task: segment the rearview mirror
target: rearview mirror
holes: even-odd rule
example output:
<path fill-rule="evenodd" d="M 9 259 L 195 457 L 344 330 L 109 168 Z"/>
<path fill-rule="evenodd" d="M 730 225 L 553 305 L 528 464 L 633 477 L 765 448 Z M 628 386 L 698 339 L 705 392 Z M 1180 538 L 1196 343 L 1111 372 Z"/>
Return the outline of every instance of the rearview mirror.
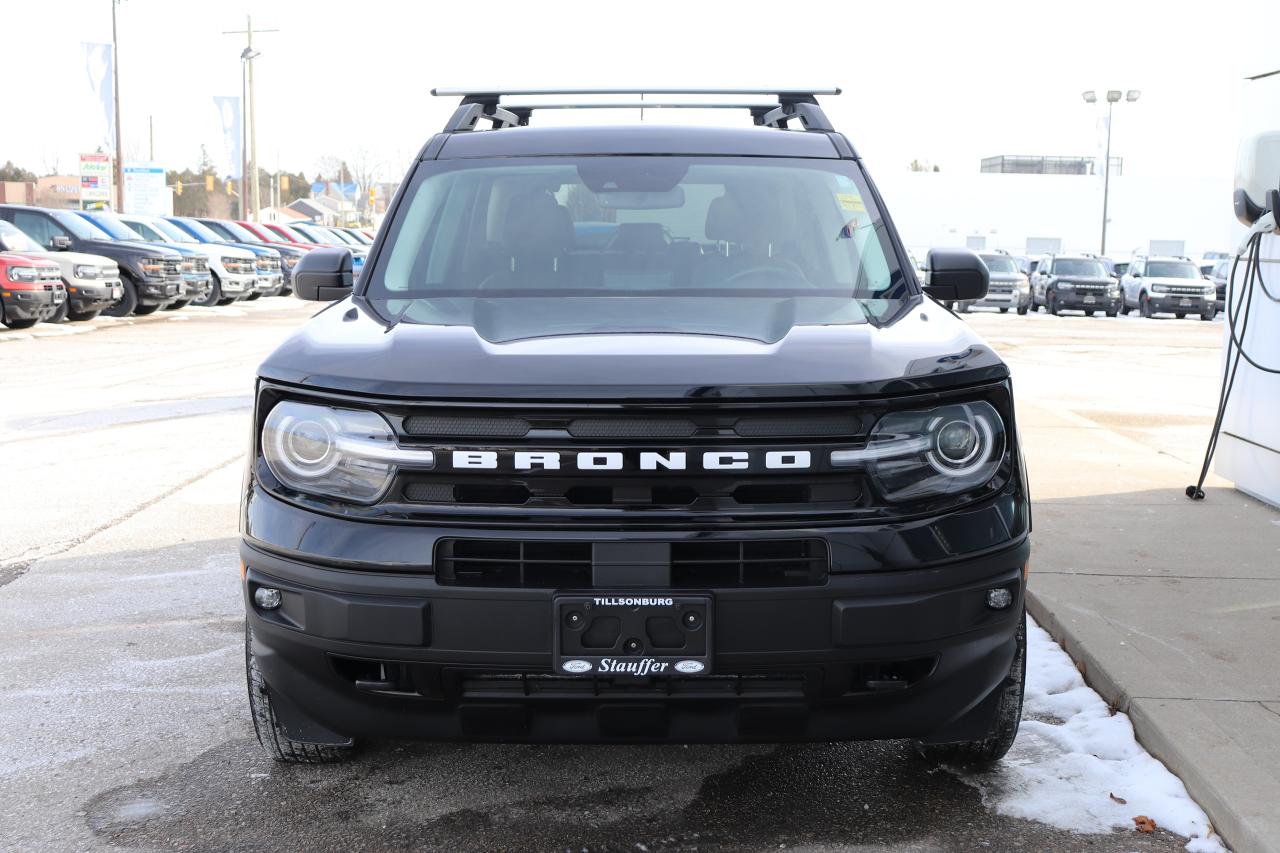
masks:
<path fill-rule="evenodd" d="M 69 250 L 72 245 L 71 239 L 64 235 L 55 235 L 49 239 L 49 248 L 54 251 L 62 251 Z"/>
<path fill-rule="evenodd" d="M 989 286 L 989 270 L 976 253 L 965 249 L 930 249 L 926 261 L 926 272 L 925 291 L 936 300 L 943 302 L 981 300 L 987 295 Z"/>
<path fill-rule="evenodd" d="M 293 273 L 293 289 L 296 296 L 302 300 L 330 302 L 345 298 L 351 293 L 353 284 L 352 255 L 348 249 L 334 248 L 317 248 L 309 252 L 300 259 Z"/>

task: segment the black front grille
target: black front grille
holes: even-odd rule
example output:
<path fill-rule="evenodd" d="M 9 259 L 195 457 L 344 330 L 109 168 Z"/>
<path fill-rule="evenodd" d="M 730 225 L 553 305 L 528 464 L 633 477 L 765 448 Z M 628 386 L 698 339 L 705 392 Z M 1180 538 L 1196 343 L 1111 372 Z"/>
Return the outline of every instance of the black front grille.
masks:
<path fill-rule="evenodd" d="M 670 543 L 670 586 L 681 588 L 806 586 L 826 583 L 830 560 L 826 541 L 819 539 L 763 539 L 727 541 L 681 541 Z M 586 541 L 442 539 L 437 544 L 435 559 L 436 580 L 444 585 L 553 588 L 590 588 L 593 584 L 593 543 Z"/>
<path fill-rule="evenodd" d="M 447 438 L 464 437 L 491 438 L 496 437 L 523 437 L 530 431 L 530 424 L 522 418 L 478 415 L 474 416 L 431 415 L 414 415 L 404 419 L 403 427 L 406 434 L 413 437 L 443 437 Z"/>

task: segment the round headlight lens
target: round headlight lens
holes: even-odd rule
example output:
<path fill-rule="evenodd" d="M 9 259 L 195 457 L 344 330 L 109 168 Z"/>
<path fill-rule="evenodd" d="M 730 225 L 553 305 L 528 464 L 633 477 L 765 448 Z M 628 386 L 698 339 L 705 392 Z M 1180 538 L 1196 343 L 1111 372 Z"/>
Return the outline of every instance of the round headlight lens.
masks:
<path fill-rule="evenodd" d="M 99 277 L 101 271 L 98 266 L 86 264 L 78 264 L 73 267 L 74 277 L 84 279 L 95 279 Z"/>
<path fill-rule="evenodd" d="M 939 406 L 935 409 L 893 412 L 880 417 L 865 448 L 832 451 L 830 461 L 834 467 L 863 468 L 886 501 L 898 502 L 971 491 L 983 486 L 995 477 L 1005 456 L 1006 440 L 1003 421 L 996 409 L 985 400 Z"/>
<path fill-rule="evenodd" d="M 396 447 L 394 435 L 382 417 L 370 411 L 344 409 L 283 400 L 271 409 L 264 424 L 262 436 L 262 453 L 269 470 L 283 485 L 302 493 L 327 496 L 358 503 L 372 503 L 382 496 L 394 477 L 395 465 L 389 451 Z"/>

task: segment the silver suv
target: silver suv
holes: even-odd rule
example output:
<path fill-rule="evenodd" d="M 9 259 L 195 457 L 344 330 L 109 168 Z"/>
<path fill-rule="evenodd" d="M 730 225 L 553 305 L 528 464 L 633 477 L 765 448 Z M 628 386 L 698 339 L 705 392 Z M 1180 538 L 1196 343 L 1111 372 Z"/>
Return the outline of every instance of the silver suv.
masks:
<path fill-rule="evenodd" d="M 1158 313 L 1172 313 L 1180 320 L 1188 314 L 1199 314 L 1203 321 L 1213 320 L 1217 312 L 1215 285 L 1203 276 L 1198 266 L 1187 257 L 1135 255 L 1129 268 L 1121 280 L 1123 292 L 1123 312 L 1127 314 L 1136 307 L 1143 317 L 1151 318 Z"/>

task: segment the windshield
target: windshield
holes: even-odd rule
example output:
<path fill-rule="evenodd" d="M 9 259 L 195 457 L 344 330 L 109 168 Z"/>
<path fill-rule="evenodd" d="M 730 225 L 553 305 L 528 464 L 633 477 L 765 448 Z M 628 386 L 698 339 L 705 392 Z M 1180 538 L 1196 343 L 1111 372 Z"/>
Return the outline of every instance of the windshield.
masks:
<path fill-rule="evenodd" d="M 256 233 L 254 233 L 254 242 L 282 243 L 289 242 L 282 237 L 267 226 L 260 224 L 256 226 Z"/>
<path fill-rule="evenodd" d="M 340 246 L 345 245 L 358 246 L 362 245 L 352 237 L 341 229 L 331 228 L 320 228 L 319 230 L 333 238 L 332 242 Z"/>
<path fill-rule="evenodd" d="M 1072 276 L 1102 278 L 1107 277 L 1107 272 L 1100 261 L 1089 259 L 1055 259 L 1052 265 L 1052 274 L 1058 276 Z"/>
<path fill-rule="evenodd" d="M 161 218 L 146 219 L 143 222 L 171 242 L 189 244 L 199 244 L 197 239 L 173 223 Z"/>
<path fill-rule="evenodd" d="M 106 214 L 95 214 L 86 217 L 94 224 L 106 232 L 113 238 L 117 240 L 130 240 L 147 241 L 143 237 L 114 215 Z"/>
<path fill-rule="evenodd" d="M 354 240 L 356 244 L 368 246 L 372 244 L 373 241 L 366 235 L 358 231 L 348 229 L 342 232 Z"/>
<path fill-rule="evenodd" d="M 216 224 L 220 226 L 221 230 L 229 234 L 230 238 L 238 242 L 255 243 L 263 242 L 238 223 L 230 221 L 220 221 Z"/>
<path fill-rule="evenodd" d="M 187 229 L 199 239 L 205 242 L 228 242 L 223 236 L 216 233 L 203 224 L 195 220 L 189 219 L 180 219 L 181 226 Z"/>
<path fill-rule="evenodd" d="M 58 223 L 80 239 L 104 240 L 108 241 L 113 240 L 111 236 L 101 228 L 77 214 L 63 211 L 51 211 L 50 214 Z"/>
<path fill-rule="evenodd" d="M 301 234 L 305 242 L 314 243 L 333 244 L 337 241 L 321 233 L 319 229 L 312 226 L 299 224 L 288 226 L 298 233 Z"/>
<path fill-rule="evenodd" d="M 1150 277 L 1187 279 L 1197 279 L 1202 277 L 1199 270 L 1193 263 L 1185 262 L 1150 261 L 1147 266 L 1146 274 Z"/>
<path fill-rule="evenodd" d="M 47 250 L 29 237 L 26 233 L 7 221 L 0 220 L 0 249 L 13 252 L 33 252 L 44 254 Z"/>
<path fill-rule="evenodd" d="M 841 325 L 883 319 L 912 295 L 884 225 L 856 165 L 849 162 L 770 158 L 610 157 L 521 158 L 424 164 L 414 177 L 389 236 L 390 253 L 366 281 L 364 293 L 375 309 L 412 323 L 473 326 L 487 340 L 502 341 L 553 335 L 620 333 L 693 333 L 778 341 L 795 325 Z"/>
<path fill-rule="evenodd" d="M 1014 274 L 1019 272 L 1016 264 L 1011 257 L 1002 255 L 982 255 L 981 257 L 991 273 Z"/>

